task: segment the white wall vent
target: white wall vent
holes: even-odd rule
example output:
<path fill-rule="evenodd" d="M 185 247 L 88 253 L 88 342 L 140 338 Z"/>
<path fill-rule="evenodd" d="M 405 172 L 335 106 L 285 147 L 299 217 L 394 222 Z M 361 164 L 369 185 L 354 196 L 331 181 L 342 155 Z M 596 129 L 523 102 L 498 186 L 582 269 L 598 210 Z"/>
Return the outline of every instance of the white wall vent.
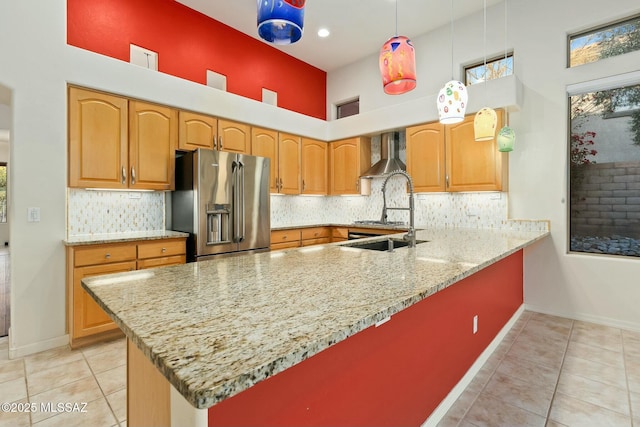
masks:
<path fill-rule="evenodd" d="M 130 63 L 146 68 L 157 71 L 158 69 L 158 56 L 157 52 L 152 51 L 136 45 L 130 43 Z"/>
<path fill-rule="evenodd" d="M 220 74 L 210 70 L 206 70 L 206 74 L 207 86 L 224 91 L 228 90 L 227 89 L 227 78 L 224 74 Z"/>

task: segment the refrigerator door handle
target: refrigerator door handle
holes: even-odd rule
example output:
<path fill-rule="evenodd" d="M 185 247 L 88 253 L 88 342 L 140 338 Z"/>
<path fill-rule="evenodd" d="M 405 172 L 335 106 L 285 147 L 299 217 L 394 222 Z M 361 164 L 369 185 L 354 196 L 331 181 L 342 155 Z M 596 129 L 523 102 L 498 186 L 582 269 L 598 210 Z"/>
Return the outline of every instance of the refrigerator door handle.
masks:
<path fill-rule="evenodd" d="M 238 175 L 239 187 L 238 208 L 239 206 L 238 218 L 240 222 L 238 237 L 238 242 L 242 242 L 245 238 L 246 229 L 245 228 L 245 170 L 244 164 L 240 161 L 238 164 Z"/>

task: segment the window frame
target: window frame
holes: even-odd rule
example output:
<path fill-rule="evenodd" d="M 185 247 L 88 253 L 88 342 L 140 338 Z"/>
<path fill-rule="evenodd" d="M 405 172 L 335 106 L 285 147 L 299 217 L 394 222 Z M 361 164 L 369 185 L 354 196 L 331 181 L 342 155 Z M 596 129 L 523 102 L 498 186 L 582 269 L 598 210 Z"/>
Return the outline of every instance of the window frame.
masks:
<path fill-rule="evenodd" d="M 478 61 L 462 66 L 462 72 L 464 76 L 464 82 L 465 86 L 470 86 L 481 83 L 485 80 L 480 80 L 474 83 L 470 83 L 468 80 L 468 70 L 476 68 L 485 66 L 485 61 L 487 66 L 490 64 L 498 62 L 507 59 L 507 61 L 511 58 L 511 67 L 507 68 L 512 72 L 505 74 L 503 74 L 496 78 L 490 78 L 486 80 L 494 80 L 498 78 L 506 77 L 514 74 L 515 58 L 514 51 L 507 51 L 506 56 L 504 52 L 500 55 L 496 55 L 483 60 L 478 62 Z"/>

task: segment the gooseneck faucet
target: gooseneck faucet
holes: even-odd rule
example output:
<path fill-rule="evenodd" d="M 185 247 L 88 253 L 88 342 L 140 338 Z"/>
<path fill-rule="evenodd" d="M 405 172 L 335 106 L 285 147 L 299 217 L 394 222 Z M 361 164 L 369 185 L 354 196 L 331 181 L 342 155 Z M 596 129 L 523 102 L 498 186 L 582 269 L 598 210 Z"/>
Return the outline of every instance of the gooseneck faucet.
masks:
<path fill-rule="evenodd" d="M 414 188 L 412 179 L 408 173 L 402 170 L 396 170 L 388 173 L 382 185 L 383 201 L 383 207 L 381 219 L 383 223 L 387 223 L 387 210 L 409 210 L 410 216 L 410 226 L 407 234 L 403 236 L 404 240 L 409 242 L 409 247 L 415 247 L 416 244 L 416 240 L 414 224 Z M 409 208 L 395 207 L 387 207 L 386 200 L 386 185 L 390 178 L 395 175 L 399 175 L 403 176 L 407 179 L 409 186 Z"/>

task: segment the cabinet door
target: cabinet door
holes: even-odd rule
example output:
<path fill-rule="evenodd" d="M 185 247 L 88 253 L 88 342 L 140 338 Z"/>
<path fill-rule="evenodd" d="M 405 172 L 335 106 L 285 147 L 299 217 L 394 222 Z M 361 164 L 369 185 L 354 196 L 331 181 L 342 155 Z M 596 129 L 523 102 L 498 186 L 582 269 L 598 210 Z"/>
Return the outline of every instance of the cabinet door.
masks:
<path fill-rule="evenodd" d="M 278 159 L 279 173 L 280 193 L 285 194 L 300 194 L 301 190 L 300 168 L 301 164 L 300 155 L 301 157 L 301 137 L 283 133 L 279 133 L 278 138 Z"/>
<path fill-rule="evenodd" d="M 251 154 L 257 156 L 266 157 L 270 159 L 270 193 L 278 193 L 278 134 L 276 131 L 253 127 L 251 130 Z"/>
<path fill-rule="evenodd" d="M 338 195 L 343 194 L 360 194 L 360 175 L 365 172 L 371 166 L 371 159 L 370 140 L 359 137 L 330 142 L 330 194 Z"/>
<path fill-rule="evenodd" d="M 205 115 L 184 111 L 179 111 L 179 129 L 178 148 L 182 150 L 193 151 L 198 148 L 213 149 L 216 138 L 217 124 L 217 119 L 213 117 Z"/>
<path fill-rule="evenodd" d="M 302 140 L 302 194 L 309 194 L 326 195 L 328 192 L 328 144 L 325 142 L 304 138 Z"/>
<path fill-rule="evenodd" d="M 86 277 L 104 274 L 131 271 L 136 269 L 136 261 L 125 262 L 76 268 L 73 271 L 73 324 L 72 339 L 79 338 L 115 329 L 118 327 L 103 310 L 98 305 L 93 299 L 81 286 L 81 280 Z"/>
<path fill-rule="evenodd" d="M 127 99 L 119 97 L 77 88 L 69 87 L 68 133 L 69 137 L 68 182 L 69 187 L 89 188 L 127 188 L 128 160 L 128 133 L 127 114 L 128 108 Z"/>
<path fill-rule="evenodd" d="M 448 191 L 500 191 L 504 189 L 503 181 L 507 174 L 507 159 L 504 153 L 499 152 L 495 138 L 485 141 L 474 141 L 474 115 L 469 115 L 459 124 L 445 127 L 446 141 L 446 159 L 449 182 Z M 502 110 L 496 110 L 498 117 L 497 130 L 503 126 L 503 114 Z"/>
<path fill-rule="evenodd" d="M 175 170 L 175 153 L 177 138 L 177 111 L 167 107 L 135 101 L 129 102 L 130 123 L 129 160 L 130 166 L 129 187 L 139 189 L 164 190 L 173 190 L 175 186 L 174 174 Z"/>
<path fill-rule="evenodd" d="M 218 140 L 217 149 L 220 150 L 245 154 L 251 153 L 251 129 L 250 125 L 219 119 L 218 122 Z"/>
<path fill-rule="evenodd" d="M 415 192 L 432 192 L 445 191 L 445 144 L 444 125 L 437 122 L 418 126 L 410 127 L 406 128 L 407 171 L 413 179 L 414 185 Z"/>

